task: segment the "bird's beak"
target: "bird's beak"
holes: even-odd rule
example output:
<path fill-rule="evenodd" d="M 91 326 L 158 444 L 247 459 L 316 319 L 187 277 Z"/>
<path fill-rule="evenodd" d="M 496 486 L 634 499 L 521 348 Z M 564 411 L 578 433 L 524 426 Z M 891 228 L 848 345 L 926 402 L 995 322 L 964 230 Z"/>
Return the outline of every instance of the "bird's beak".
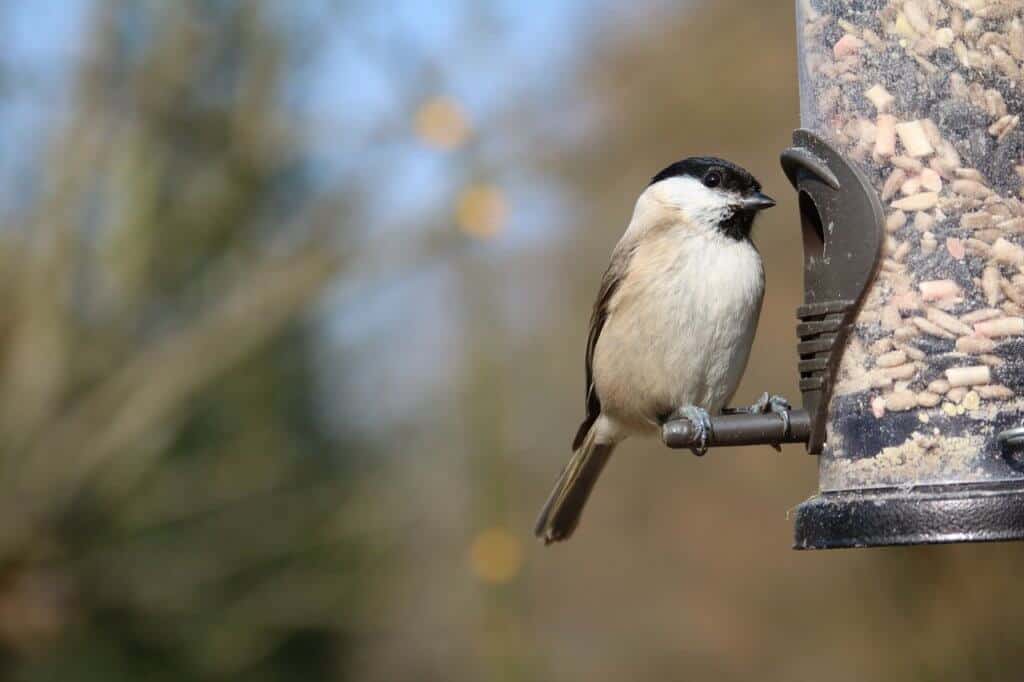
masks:
<path fill-rule="evenodd" d="M 750 212 L 757 212 L 775 206 L 776 202 L 770 197 L 760 192 L 756 193 L 740 200 L 740 206 L 742 210 Z"/>

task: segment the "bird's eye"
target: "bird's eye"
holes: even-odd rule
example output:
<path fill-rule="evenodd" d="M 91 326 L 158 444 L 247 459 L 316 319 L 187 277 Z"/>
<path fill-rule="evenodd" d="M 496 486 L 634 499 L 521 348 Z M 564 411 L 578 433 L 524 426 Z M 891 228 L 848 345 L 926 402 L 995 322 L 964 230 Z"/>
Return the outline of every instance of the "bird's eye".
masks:
<path fill-rule="evenodd" d="M 722 181 L 722 175 L 717 171 L 710 171 L 703 177 L 703 184 L 710 188 L 718 187 Z"/>

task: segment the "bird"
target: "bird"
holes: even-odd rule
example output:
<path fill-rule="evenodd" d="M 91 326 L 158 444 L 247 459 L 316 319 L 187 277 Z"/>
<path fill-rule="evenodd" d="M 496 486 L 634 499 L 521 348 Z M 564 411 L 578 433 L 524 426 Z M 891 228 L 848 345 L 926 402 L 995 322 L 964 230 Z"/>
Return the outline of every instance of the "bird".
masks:
<path fill-rule="evenodd" d="M 656 435 L 672 419 L 687 418 L 694 424 L 698 436 L 694 454 L 704 455 L 711 431 L 710 415 L 723 411 L 733 396 L 747 364 L 766 287 L 762 259 L 750 236 L 756 215 L 776 204 L 749 171 L 720 157 L 687 157 L 658 172 L 639 196 L 627 228 L 614 249 L 594 303 L 586 347 L 585 417 L 572 442 L 573 455 L 559 476 L 537 519 L 534 533 L 545 545 L 568 539 L 575 530 L 588 497 L 616 446 L 630 435 Z M 728 411 L 788 414 L 789 402 L 780 396 L 764 393 L 752 406 Z"/>

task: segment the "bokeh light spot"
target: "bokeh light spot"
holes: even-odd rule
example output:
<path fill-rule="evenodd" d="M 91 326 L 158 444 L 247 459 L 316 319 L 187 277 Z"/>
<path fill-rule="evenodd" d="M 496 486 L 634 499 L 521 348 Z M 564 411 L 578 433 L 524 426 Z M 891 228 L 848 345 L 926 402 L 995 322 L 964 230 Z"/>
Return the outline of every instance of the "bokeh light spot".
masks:
<path fill-rule="evenodd" d="M 469 551 L 469 559 L 471 570 L 482 581 L 493 584 L 503 584 L 509 582 L 519 574 L 522 564 L 522 542 L 502 527 L 492 527 L 481 532 L 474 538 Z"/>
<path fill-rule="evenodd" d="M 460 106 L 453 99 L 446 97 L 435 97 L 426 101 L 417 111 L 415 117 L 415 126 L 417 135 L 425 145 L 442 150 L 452 150 L 463 144 L 469 136 L 469 123 Z"/>
<path fill-rule="evenodd" d="M 462 231 L 471 236 L 482 239 L 493 237 L 503 228 L 507 214 L 507 205 L 504 193 L 497 187 L 490 185 L 477 185 L 466 188 L 460 195 L 457 202 L 456 212 L 457 224 Z"/>

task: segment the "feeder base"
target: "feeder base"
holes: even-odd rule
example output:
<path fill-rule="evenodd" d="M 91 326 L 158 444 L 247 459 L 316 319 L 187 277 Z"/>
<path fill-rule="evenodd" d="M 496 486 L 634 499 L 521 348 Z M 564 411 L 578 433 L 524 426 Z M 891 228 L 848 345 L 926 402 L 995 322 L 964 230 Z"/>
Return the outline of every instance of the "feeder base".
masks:
<path fill-rule="evenodd" d="M 794 548 L 800 550 L 946 543 L 1003 541 L 1024 539 L 1024 481 L 997 483 L 921 486 L 912 489 L 886 488 L 822 493 L 800 505 L 796 511 Z"/>

